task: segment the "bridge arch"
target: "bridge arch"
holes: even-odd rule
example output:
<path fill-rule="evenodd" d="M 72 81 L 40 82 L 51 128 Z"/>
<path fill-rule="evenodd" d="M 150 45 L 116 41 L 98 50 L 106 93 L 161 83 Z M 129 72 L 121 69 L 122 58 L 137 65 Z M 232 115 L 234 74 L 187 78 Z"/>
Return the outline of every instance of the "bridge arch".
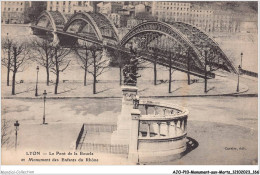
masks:
<path fill-rule="evenodd" d="M 70 18 L 66 24 L 63 29 L 63 32 L 72 33 L 82 36 L 87 33 L 85 30 L 88 30 L 88 32 L 93 33 L 98 41 L 103 41 L 107 38 L 111 39 L 117 42 L 118 42 L 118 32 L 116 28 L 112 22 L 104 15 L 99 13 L 85 12 L 80 12 L 75 14 Z"/>
<path fill-rule="evenodd" d="M 195 65 L 195 69 L 199 69 L 203 71 L 205 66 L 205 51 L 207 51 L 207 59 L 215 63 L 211 65 L 216 67 L 220 67 L 230 72 L 236 72 L 236 70 L 229 59 L 227 57 L 216 42 L 213 40 L 206 34 L 195 27 L 184 23 L 176 22 L 172 23 L 168 23 L 157 21 L 149 21 L 140 24 L 136 26 L 132 29 L 124 36 L 120 42 L 120 46 L 123 47 L 130 42 L 133 38 L 148 35 L 151 33 L 156 33 L 162 36 L 166 36 L 174 40 L 185 50 L 189 52 L 189 56 L 192 60 L 194 65 Z M 149 39 L 148 44 L 155 39 Z M 223 61 L 220 66 L 219 60 Z M 173 44 L 172 47 L 176 47 Z M 183 62 L 187 62 L 186 60 Z"/>
<path fill-rule="evenodd" d="M 214 50 L 214 58 L 212 58 L 215 63 L 221 61 L 224 63 L 225 63 L 225 70 L 227 70 L 234 73 L 237 73 L 237 71 L 235 67 L 234 67 L 232 63 L 221 48 L 217 42 L 206 33 L 200 30 L 196 27 L 190 24 L 185 23 L 181 22 L 178 22 L 174 23 L 170 23 L 173 25 L 181 31 L 190 38 L 190 40 L 198 49 L 201 53 L 207 48 L 211 49 L 209 50 Z M 205 44 L 200 44 L 203 43 Z"/>
<path fill-rule="evenodd" d="M 37 28 L 47 29 L 47 30 L 56 32 L 57 31 L 62 29 L 67 21 L 66 17 L 61 13 L 58 11 L 48 11 L 46 10 L 42 12 L 38 18 L 35 23 L 32 27 Z"/>

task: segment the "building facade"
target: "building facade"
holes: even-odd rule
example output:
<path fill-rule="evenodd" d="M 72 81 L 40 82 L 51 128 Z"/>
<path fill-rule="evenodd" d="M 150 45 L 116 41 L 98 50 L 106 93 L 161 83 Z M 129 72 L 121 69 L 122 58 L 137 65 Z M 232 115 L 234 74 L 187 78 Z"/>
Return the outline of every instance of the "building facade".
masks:
<path fill-rule="evenodd" d="M 25 13 L 27 13 L 29 6 L 30 8 L 30 3 L 27 1 L 2 1 L 1 4 L 1 23 L 5 23 L 8 24 L 10 23 L 17 24 L 15 23 L 19 24 L 24 23 L 24 22 L 29 19 L 25 19 L 29 16 Z"/>
<path fill-rule="evenodd" d="M 183 22 L 188 20 L 189 18 L 190 12 L 190 8 L 191 4 L 187 2 L 171 2 L 153 1 L 152 6 L 152 15 L 158 17 L 158 20 L 163 21 L 179 21 Z"/>
<path fill-rule="evenodd" d="M 158 21 L 173 22 L 182 22 L 190 24 L 206 32 L 240 32 L 240 24 L 242 20 L 239 14 L 232 11 L 215 8 L 215 6 L 207 5 L 206 6 L 195 4 L 191 2 L 170 2 L 154 1 L 152 4 L 152 15 L 158 17 Z"/>
<path fill-rule="evenodd" d="M 119 10 L 123 9 L 124 3 L 122 2 L 102 2 L 97 5 L 99 10 L 97 11 L 104 14 L 118 13 Z"/>
<path fill-rule="evenodd" d="M 73 14 L 77 12 L 86 12 L 93 11 L 93 9 L 92 5 L 90 1 L 47 1 L 47 10 L 50 11 L 59 11 L 65 14 Z"/>

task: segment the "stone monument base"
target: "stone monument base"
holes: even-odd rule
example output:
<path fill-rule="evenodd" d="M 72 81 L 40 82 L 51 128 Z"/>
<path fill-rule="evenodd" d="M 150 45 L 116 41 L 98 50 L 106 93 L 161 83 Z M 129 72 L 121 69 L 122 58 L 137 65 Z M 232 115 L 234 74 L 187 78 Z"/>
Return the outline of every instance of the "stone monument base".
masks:
<path fill-rule="evenodd" d="M 131 124 L 132 120 L 131 116 L 131 112 L 133 108 L 133 100 L 136 96 L 138 91 L 138 88 L 135 86 L 122 86 L 122 92 L 123 96 L 122 101 L 122 106 L 121 113 L 118 117 L 117 122 L 117 130 L 112 133 L 111 142 L 111 144 L 121 144 L 128 145 L 130 144 L 131 128 Z"/>

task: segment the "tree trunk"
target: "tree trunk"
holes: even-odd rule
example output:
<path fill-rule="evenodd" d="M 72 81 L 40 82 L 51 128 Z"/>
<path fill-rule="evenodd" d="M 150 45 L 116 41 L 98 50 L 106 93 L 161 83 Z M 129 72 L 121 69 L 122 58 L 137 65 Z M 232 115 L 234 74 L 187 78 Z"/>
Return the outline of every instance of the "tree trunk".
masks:
<path fill-rule="evenodd" d="M 93 94 L 96 94 L 96 77 L 97 76 L 93 75 Z"/>
<path fill-rule="evenodd" d="M 49 69 L 50 68 L 46 67 L 47 80 L 46 83 L 48 87 L 49 85 Z"/>
<path fill-rule="evenodd" d="M 7 86 L 9 86 L 9 82 L 10 70 L 10 65 L 11 67 L 10 62 L 11 62 L 10 53 L 10 49 L 9 47 L 8 54 L 8 59 L 7 72 Z"/>
<path fill-rule="evenodd" d="M 55 94 L 57 94 L 58 87 L 59 81 L 59 71 L 58 69 L 56 73 L 56 77 L 55 90 Z"/>
<path fill-rule="evenodd" d="M 84 74 L 84 86 L 86 86 L 86 83 L 87 79 L 86 81 L 87 73 L 87 67 L 85 67 Z"/>
<path fill-rule="evenodd" d="M 47 78 L 47 82 L 46 83 L 48 87 L 49 85 L 49 60 L 47 54 L 47 50 L 46 52 L 46 70 Z"/>
<path fill-rule="evenodd" d="M 170 65 L 169 72 L 169 91 L 167 92 L 171 93 L 171 88 L 172 74 L 172 69 L 171 64 L 172 66 L 171 62 L 171 58 L 170 57 L 170 62 L 169 67 Z"/>
<path fill-rule="evenodd" d="M 94 62 L 94 68 L 93 81 L 94 79 L 93 84 L 93 94 L 96 94 L 96 56 L 95 55 L 93 56 Z"/>
<path fill-rule="evenodd" d="M 188 79 L 188 85 L 190 85 L 190 57 L 188 52 L 188 59 L 187 57 L 188 61 L 188 64 L 187 62 L 188 66 L 186 67 L 188 67 L 188 71 L 187 75 Z"/>
<path fill-rule="evenodd" d="M 87 72 L 87 68 L 88 64 L 87 66 L 88 56 L 88 52 L 86 51 L 88 51 L 86 46 L 85 55 L 85 63 L 84 67 L 85 65 L 84 69 L 85 67 L 84 72 L 85 70 L 84 75 L 84 86 L 86 86 L 86 80 Z"/>
<path fill-rule="evenodd" d="M 205 75 L 204 80 L 205 78 L 204 83 L 205 81 L 204 88 L 204 92 L 207 93 L 207 51 L 205 51 L 205 65 L 204 72 L 205 70 Z"/>
<path fill-rule="evenodd" d="M 119 69 L 120 79 L 120 87 L 122 84 L 122 67 L 120 65 Z"/>
<path fill-rule="evenodd" d="M 157 68 L 156 70 L 157 62 L 157 57 L 155 57 L 154 64 L 154 85 L 158 84 L 156 83 L 157 81 Z"/>
<path fill-rule="evenodd" d="M 55 90 L 55 94 L 57 94 L 58 87 L 59 81 L 59 66 L 57 54 L 57 48 L 55 48 L 55 57 L 56 71 L 56 75 Z"/>
<path fill-rule="evenodd" d="M 16 72 L 14 70 L 13 72 L 12 85 L 12 95 L 15 95 L 15 83 L 16 79 L 15 81 L 16 76 Z"/>
<path fill-rule="evenodd" d="M 17 69 L 16 63 L 17 65 L 17 51 L 15 47 L 12 49 L 14 50 L 13 57 L 14 66 L 13 67 L 13 71 L 12 86 L 12 95 L 15 95 L 15 83 L 16 79 L 15 81 Z"/>

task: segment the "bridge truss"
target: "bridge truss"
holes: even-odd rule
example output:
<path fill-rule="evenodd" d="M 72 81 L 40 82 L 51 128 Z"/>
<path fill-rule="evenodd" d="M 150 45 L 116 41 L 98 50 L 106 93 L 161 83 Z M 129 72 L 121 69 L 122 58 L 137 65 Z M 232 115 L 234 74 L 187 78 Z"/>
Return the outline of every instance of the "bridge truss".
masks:
<path fill-rule="evenodd" d="M 119 40 L 117 28 L 114 25 L 105 15 L 99 13 L 87 12 L 76 13 L 68 19 L 61 13 L 57 11 L 44 11 L 39 17 L 38 19 L 31 27 L 35 35 L 39 35 L 41 36 L 50 34 L 62 45 L 67 45 L 68 47 L 72 47 L 79 42 L 77 40 L 83 40 L 91 43 L 100 45 L 113 51 L 120 50 L 126 53 L 130 53 L 130 47 L 136 48 L 136 50 L 138 57 L 151 62 L 155 62 L 161 65 L 168 67 L 200 77 L 204 78 L 206 73 L 206 78 L 214 78 L 215 74 L 211 72 L 218 69 L 220 69 L 237 74 L 237 71 L 223 51 L 216 42 L 212 39 L 208 35 L 192 25 L 180 22 L 167 23 L 158 21 L 150 21 L 141 23 L 133 28 L 120 40 Z"/>

